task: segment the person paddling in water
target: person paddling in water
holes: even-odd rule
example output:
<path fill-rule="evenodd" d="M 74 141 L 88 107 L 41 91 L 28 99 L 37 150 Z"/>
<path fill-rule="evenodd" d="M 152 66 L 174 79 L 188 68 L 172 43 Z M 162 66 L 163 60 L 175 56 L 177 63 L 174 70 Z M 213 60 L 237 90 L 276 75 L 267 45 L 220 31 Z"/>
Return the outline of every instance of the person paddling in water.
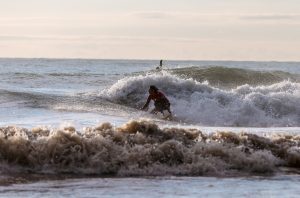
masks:
<path fill-rule="evenodd" d="M 164 118 L 172 118 L 172 114 L 170 108 L 170 103 L 166 96 L 160 91 L 159 90 L 156 86 L 152 85 L 151 85 L 149 89 L 149 95 L 147 101 L 143 107 L 142 106 L 142 110 L 143 110 L 147 109 L 149 105 L 151 100 L 153 100 L 155 108 L 151 111 L 151 113 L 156 114 L 159 112 L 160 112 L 165 116 L 167 116 Z M 164 115 L 167 113 L 164 113 L 165 109 L 169 114 L 170 115 Z"/>
<path fill-rule="evenodd" d="M 156 67 L 156 70 L 162 70 L 163 68 L 162 69 L 163 65 L 163 60 L 160 60 L 160 63 L 158 67 Z"/>

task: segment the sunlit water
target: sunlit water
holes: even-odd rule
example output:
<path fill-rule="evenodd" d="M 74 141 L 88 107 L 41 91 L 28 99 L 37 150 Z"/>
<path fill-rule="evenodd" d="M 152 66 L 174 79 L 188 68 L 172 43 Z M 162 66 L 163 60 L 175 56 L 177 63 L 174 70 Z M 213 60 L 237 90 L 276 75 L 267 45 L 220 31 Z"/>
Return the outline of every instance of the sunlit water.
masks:
<path fill-rule="evenodd" d="M 130 198 L 149 197 L 235 197 L 271 197 L 275 198 L 288 197 L 298 197 L 300 190 L 299 186 L 300 178 L 297 176 L 282 176 L 266 178 L 262 177 L 234 178 L 224 178 L 198 177 L 194 178 L 186 177 L 174 177 L 152 178 L 112 178 L 90 179 L 75 179 L 48 181 L 29 184 L 27 185 L 14 185 L 7 187 L 0 187 L 0 196 L 3 197 L 103 197 L 107 198 L 112 197 L 126 197 Z"/>
<path fill-rule="evenodd" d="M 196 103 L 199 99 L 197 95 L 193 95 L 194 101 L 176 95 L 176 88 L 182 92 L 191 88 L 188 84 L 183 87 L 178 87 L 181 83 L 176 84 L 179 78 L 166 75 L 165 79 L 160 76 L 147 76 L 144 82 L 151 83 L 156 81 L 162 88 L 165 82 L 172 87 L 168 91 L 174 105 L 174 114 L 180 118 L 176 121 L 165 121 L 144 112 L 140 112 L 135 106 L 143 103 L 147 94 L 147 84 L 130 84 L 132 80 L 137 83 L 143 82 L 143 81 L 133 76 L 146 75 L 157 66 L 158 61 L 118 60 L 94 60 L 20 59 L 0 59 L 0 127 L 11 125 L 28 128 L 39 126 L 45 126 L 52 129 L 64 126 L 75 126 L 79 132 L 85 127 L 95 126 L 100 123 L 109 122 L 115 126 L 120 126 L 131 120 L 136 120 L 142 118 L 155 122 L 161 127 L 196 128 L 206 133 L 211 133 L 219 131 L 245 132 L 267 136 L 273 134 L 300 134 L 300 115 L 296 105 L 287 113 L 284 108 L 290 108 L 289 104 L 280 104 L 280 98 L 285 97 L 282 101 L 296 102 L 299 97 L 299 82 L 287 82 L 276 85 L 285 90 L 290 96 L 284 95 L 285 91 L 280 92 L 276 91 L 270 92 L 270 96 L 277 94 L 278 100 L 264 102 L 274 108 L 265 111 L 267 115 L 256 113 L 262 109 L 250 111 L 254 116 L 247 117 L 247 113 L 243 113 L 248 107 L 243 100 L 237 101 L 246 107 L 239 109 L 239 104 L 230 108 L 236 108 L 236 114 L 220 116 L 204 111 L 207 106 L 211 105 L 211 111 L 227 112 L 220 108 L 220 104 L 215 105 L 212 101 L 204 104 Z M 113 197 L 117 196 L 128 197 L 227 197 L 297 197 L 300 192 L 299 183 L 300 177 L 296 174 L 292 175 L 281 174 L 267 177 L 235 177 L 231 178 L 197 177 L 167 177 L 109 178 L 90 178 L 30 181 L 30 179 L 23 184 L 16 184 L 0 187 L 0 197 L 9 197 Z M 284 62 L 245 62 L 215 61 L 169 61 L 165 63 L 167 69 L 194 67 L 203 68 L 217 66 L 267 72 L 280 71 L 295 75 L 300 75 L 300 63 Z M 203 105 L 204 116 L 195 115 L 193 111 L 185 112 L 187 101 L 194 102 L 194 105 Z M 236 102 L 230 91 L 222 90 L 215 95 L 229 104 Z M 133 89 L 133 95 L 128 95 L 128 100 L 123 103 L 119 102 L 127 93 L 125 89 Z M 276 88 L 263 86 L 262 93 Z M 117 81 L 128 77 L 129 81 L 119 82 Z M 234 95 L 244 90 L 235 90 Z M 113 85 L 118 86 L 115 93 Z M 198 84 L 192 86 L 200 89 Z M 256 116 L 262 116 L 255 121 Z M 107 100 L 107 93 L 111 98 Z M 207 96 L 210 100 L 214 96 Z M 145 94 L 144 99 L 140 93 Z M 233 119 L 237 120 L 233 122 L 229 122 Z M 197 92 L 193 90 L 189 93 Z M 204 100 L 206 96 L 201 96 Z"/>

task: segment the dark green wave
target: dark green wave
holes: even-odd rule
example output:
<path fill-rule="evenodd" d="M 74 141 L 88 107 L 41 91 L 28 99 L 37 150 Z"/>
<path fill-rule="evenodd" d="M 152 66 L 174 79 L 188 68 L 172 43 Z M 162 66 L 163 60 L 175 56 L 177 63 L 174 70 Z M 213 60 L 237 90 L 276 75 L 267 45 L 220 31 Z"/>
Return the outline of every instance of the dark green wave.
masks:
<path fill-rule="evenodd" d="M 203 68 L 195 67 L 189 67 L 187 68 L 182 68 L 172 69 L 171 72 L 181 77 L 188 78 L 192 78 L 200 82 L 207 81 L 212 85 L 220 87 L 224 87 L 231 88 L 242 85 L 246 84 L 253 85 L 268 85 L 272 84 L 286 80 L 289 80 L 293 82 L 300 82 L 300 74 L 292 74 L 287 72 L 279 71 L 258 71 L 243 69 L 236 68 L 216 67 Z"/>

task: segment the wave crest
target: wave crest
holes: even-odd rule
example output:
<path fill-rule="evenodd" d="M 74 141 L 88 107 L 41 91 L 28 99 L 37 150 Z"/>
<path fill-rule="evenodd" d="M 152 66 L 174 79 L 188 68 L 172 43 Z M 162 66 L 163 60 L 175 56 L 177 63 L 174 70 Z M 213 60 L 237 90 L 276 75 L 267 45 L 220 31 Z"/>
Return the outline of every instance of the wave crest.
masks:
<path fill-rule="evenodd" d="M 189 67 L 187 68 L 180 68 L 171 70 L 172 73 L 180 76 L 186 78 L 192 78 L 200 82 L 208 81 L 211 85 L 220 87 L 225 88 L 235 88 L 242 85 L 247 84 L 254 86 L 263 85 L 269 85 L 280 82 L 286 80 L 300 83 L 300 74 L 292 74 L 287 72 L 279 71 L 257 71 L 237 68 L 215 67 L 202 68 L 196 67 Z"/>
<path fill-rule="evenodd" d="M 254 127 L 289 126 L 300 126 L 300 83 L 285 81 L 269 85 L 255 86 L 245 85 L 229 90 L 224 90 L 214 87 L 207 83 L 201 83 L 191 79 L 182 79 L 176 76 L 166 72 L 150 74 L 124 78 L 120 80 L 108 89 L 101 92 L 100 96 L 105 98 L 113 102 L 136 108 L 141 107 L 147 98 L 147 90 L 151 84 L 156 85 L 167 95 L 171 102 L 171 107 L 177 118 L 183 122 L 213 126 L 250 126 Z"/>
<path fill-rule="evenodd" d="M 299 136 L 291 135 L 279 135 L 272 137 L 263 137 L 252 134 L 242 133 L 220 132 L 209 134 L 205 134 L 198 130 L 194 129 L 167 128 L 163 129 L 150 122 L 142 121 L 132 121 L 119 128 L 114 128 L 110 123 L 105 123 L 97 127 L 89 127 L 80 133 L 73 127 L 68 127 L 58 130 L 51 130 L 44 128 L 37 128 L 30 130 L 22 128 L 10 127 L 0 128 L 1 169 L 3 173 L 26 170 L 35 173 L 59 173 L 109 175 L 126 176 L 143 176 L 186 175 L 195 176 L 199 175 L 212 176 L 220 176 L 268 174 L 278 172 L 281 167 L 300 168 Z"/>

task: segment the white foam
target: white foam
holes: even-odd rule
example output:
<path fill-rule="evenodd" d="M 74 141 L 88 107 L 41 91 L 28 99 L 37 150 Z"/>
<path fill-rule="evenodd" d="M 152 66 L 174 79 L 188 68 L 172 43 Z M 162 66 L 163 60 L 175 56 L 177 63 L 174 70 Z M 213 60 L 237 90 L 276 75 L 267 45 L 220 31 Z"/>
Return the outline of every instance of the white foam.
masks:
<path fill-rule="evenodd" d="M 275 127 L 300 126 L 300 84 L 286 81 L 267 86 L 261 86 L 253 87 L 248 85 L 244 85 L 231 90 L 224 90 L 212 87 L 207 83 L 201 83 L 191 79 L 182 79 L 166 72 L 161 72 L 153 74 L 141 75 L 129 77 L 120 80 L 108 89 L 101 92 L 100 96 L 115 102 L 124 104 L 138 108 L 141 107 L 147 98 L 149 85 L 155 85 L 167 95 L 171 103 L 171 108 L 176 117 L 184 122 L 209 126 L 242 126 L 265 127 Z"/>

